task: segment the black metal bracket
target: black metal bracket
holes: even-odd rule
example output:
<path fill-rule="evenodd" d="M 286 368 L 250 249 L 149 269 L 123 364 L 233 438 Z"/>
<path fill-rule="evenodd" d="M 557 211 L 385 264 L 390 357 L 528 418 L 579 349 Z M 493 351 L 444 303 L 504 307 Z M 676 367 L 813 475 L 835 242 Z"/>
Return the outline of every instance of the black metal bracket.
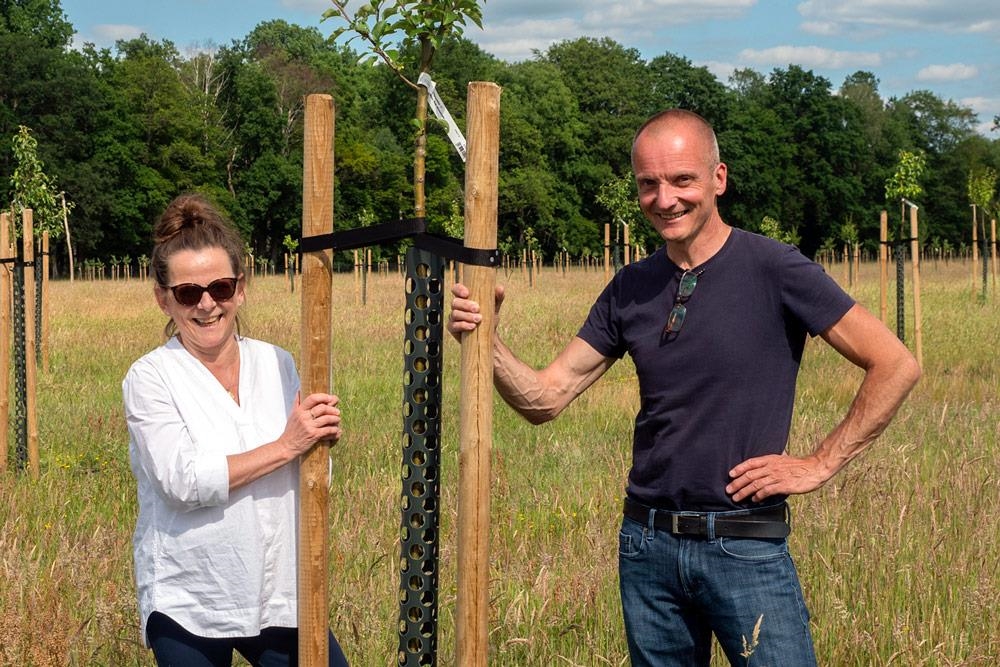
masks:
<path fill-rule="evenodd" d="M 470 265 L 489 267 L 498 267 L 500 254 L 498 249 L 488 249 L 466 248 L 462 240 L 426 232 L 426 218 L 412 218 L 372 226 L 300 238 L 300 251 L 304 253 L 330 249 L 343 251 L 398 241 L 407 238 L 414 238 L 414 245 L 444 258 Z"/>

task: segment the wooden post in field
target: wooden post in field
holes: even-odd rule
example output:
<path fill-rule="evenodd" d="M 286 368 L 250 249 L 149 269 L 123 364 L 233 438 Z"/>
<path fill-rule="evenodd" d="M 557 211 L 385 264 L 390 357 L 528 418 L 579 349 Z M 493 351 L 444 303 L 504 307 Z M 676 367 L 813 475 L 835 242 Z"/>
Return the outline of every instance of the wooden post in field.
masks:
<path fill-rule="evenodd" d="M 992 283 L 994 291 L 996 291 L 997 275 L 997 247 L 996 224 L 996 220 L 994 217 L 991 221 L 991 267 Z"/>
<path fill-rule="evenodd" d="M 329 442 L 320 442 L 300 459 L 300 494 L 298 550 L 298 591 L 299 665 L 306 667 L 327 667 L 329 654 L 328 546 L 329 486 Z M 302 264 L 301 315 L 301 393 L 303 397 L 316 392 L 330 393 L 332 373 L 331 337 L 332 289 L 332 249 L 303 253 Z M 302 237 L 333 233 L 334 104 L 330 95 L 309 95 L 306 99 L 304 138 L 303 212 Z"/>
<path fill-rule="evenodd" d="M 25 404 L 27 431 L 27 450 L 29 475 L 36 481 L 40 475 L 40 467 L 36 395 L 37 379 L 35 320 L 36 289 L 35 282 L 33 216 L 33 209 L 24 209 L 22 213 L 22 233 L 24 268 L 24 316 L 25 338 Z"/>
<path fill-rule="evenodd" d="M 604 232 L 604 262 L 605 284 L 610 280 L 610 223 L 605 223 Z"/>
<path fill-rule="evenodd" d="M 910 227 L 913 283 L 914 297 L 914 309 L 915 355 L 919 366 L 923 369 L 922 342 L 922 317 L 920 271 L 920 246 L 918 238 L 918 210 L 916 206 L 910 205 Z"/>
<path fill-rule="evenodd" d="M 845 243 L 842 250 L 843 268 L 843 285 L 846 287 L 851 284 L 849 266 L 850 266 L 849 257 L 848 244 Z"/>
<path fill-rule="evenodd" d="M 356 248 L 353 252 L 354 269 L 353 273 L 354 277 L 355 297 L 354 302 L 356 306 L 361 304 L 360 269 L 359 256 L 359 252 Z"/>
<path fill-rule="evenodd" d="M 629 232 L 630 232 L 629 226 L 626 222 L 623 226 L 624 261 L 624 265 L 628 266 L 631 262 L 631 253 Z"/>
<path fill-rule="evenodd" d="M 471 292 L 470 298 L 482 303 L 482 322 L 474 331 L 463 334 L 461 347 L 460 426 L 456 624 L 456 643 L 455 664 L 459 667 L 482 667 L 487 664 L 488 644 L 489 572 L 489 524 L 490 508 L 493 384 L 493 337 L 495 268 L 466 265 L 464 278 Z M 465 190 L 465 247 L 495 249 L 497 236 L 499 125 L 500 86 L 486 82 L 470 82 L 468 90 L 467 114 L 468 148 Z"/>
<path fill-rule="evenodd" d="M 0 266 L 0 426 L 0 473 L 6 472 L 9 447 L 8 429 L 9 419 L 9 383 L 12 293 L 12 276 L 10 264 L 5 263 Z M 0 259 L 6 260 L 14 258 L 14 249 L 10 242 L 9 214 L 3 211 L 0 215 Z"/>
<path fill-rule="evenodd" d="M 66 243 L 68 256 L 69 279 L 72 284 L 74 281 L 74 258 L 70 233 L 70 229 L 68 223 L 68 208 L 66 203 L 65 192 L 61 192 L 64 229 L 66 237 Z"/>
<path fill-rule="evenodd" d="M 853 269 L 854 283 L 860 286 L 860 243 L 856 240 L 853 244 Z"/>
<path fill-rule="evenodd" d="M 879 253 L 880 275 L 880 316 L 883 323 L 888 327 L 887 308 L 888 268 L 888 225 L 887 210 L 882 210 L 880 216 L 880 240 Z"/>

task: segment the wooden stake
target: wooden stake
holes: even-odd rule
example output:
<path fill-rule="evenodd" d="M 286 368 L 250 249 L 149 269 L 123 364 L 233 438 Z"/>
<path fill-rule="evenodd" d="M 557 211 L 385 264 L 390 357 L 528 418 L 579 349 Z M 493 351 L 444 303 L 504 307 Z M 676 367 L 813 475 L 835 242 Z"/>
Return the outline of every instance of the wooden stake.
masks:
<path fill-rule="evenodd" d="M 490 505 L 493 386 L 493 339 L 495 268 L 468 265 L 463 270 L 472 298 L 482 304 L 482 321 L 476 329 L 463 335 L 461 349 L 461 383 L 458 524 L 458 539 L 455 664 L 459 667 L 481 667 L 486 665 L 488 652 L 489 554 L 488 550 Z M 500 86 L 486 82 L 470 82 L 467 107 L 468 156 L 465 189 L 465 246 L 475 248 L 496 248 L 497 233 L 499 125 Z"/>
<path fill-rule="evenodd" d="M 910 206 L 910 226 L 913 286 L 914 293 L 915 343 L 915 355 L 919 366 L 923 369 L 922 344 L 922 318 L 920 276 L 920 247 L 918 237 L 918 211 L 916 206 Z"/>
<path fill-rule="evenodd" d="M 74 259 L 69 225 L 68 224 L 68 210 L 65 197 L 65 193 L 61 192 L 63 216 L 64 229 L 66 237 L 66 242 L 68 255 L 69 271 L 69 279 L 72 284 L 74 281 Z"/>
<path fill-rule="evenodd" d="M 880 316 L 883 323 L 888 327 L 887 308 L 888 261 L 888 225 L 887 210 L 882 210 L 880 216 L 880 241 L 879 252 L 880 274 Z"/>
<path fill-rule="evenodd" d="M 605 284 L 610 280 L 610 223 L 605 223 L 604 230 L 604 264 Z"/>
<path fill-rule="evenodd" d="M 327 667 L 329 653 L 328 631 L 329 625 L 328 579 L 329 489 L 329 442 L 320 442 L 300 459 L 300 501 L 298 571 L 299 666 L 308 667 Z M 330 393 L 332 376 L 331 332 L 332 326 L 332 250 L 303 253 L 301 301 L 301 397 L 317 392 Z M 302 237 L 331 233 L 333 229 L 334 104 L 330 95 L 309 95 L 306 99 L 304 141 L 303 210 Z"/>
<path fill-rule="evenodd" d="M 848 245 L 846 242 L 844 245 L 842 254 L 844 266 L 844 274 L 843 283 L 845 287 L 850 286 L 851 282 L 850 271 L 849 269 L 850 265 Z"/>
<path fill-rule="evenodd" d="M 6 472 L 9 449 L 9 439 L 8 435 L 10 399 L 9 392 L 11 324 L 12 284 L 11 264 L 0 264 L 0 425 L 0 473 Z M 0 259 L 10 259 L 14 257 L 14 249 L 10 242 L 10 222 L 8 213 L 0 213 Z"/>
<path fill-rule="evenodd" d="M 624 224 L 623 238 L 624 252 L 624 265 L 628 266 L 631 262 L 631 253 L 629 233 L 630 232 L 628 224 Z"/>
<path fill-rule="evenodd" d="M 860 243 L 856 241 L 853 244 L 853 284 L 860 285 Z"/>
<path fill-rule="evenodd" d="M 997 247 L 996 224 L 996 220 L 994 217 L 991 221 L 991 266 L 992 284 L 994 292 L 996 291 L 997 275 Z"/>
<path fill-rule="evenodd" d="M 22 233 L 24 268 L 24 315 L 25 337 L 25 368 L 27 443 L 28 467 L 31 478 L 36 481 L 40 475 L 36 392 L 37 378 L 35 320 L 36 288 L 35 284 L 33 214 L 32 209 L 24 209 L 22 213 Z"/>

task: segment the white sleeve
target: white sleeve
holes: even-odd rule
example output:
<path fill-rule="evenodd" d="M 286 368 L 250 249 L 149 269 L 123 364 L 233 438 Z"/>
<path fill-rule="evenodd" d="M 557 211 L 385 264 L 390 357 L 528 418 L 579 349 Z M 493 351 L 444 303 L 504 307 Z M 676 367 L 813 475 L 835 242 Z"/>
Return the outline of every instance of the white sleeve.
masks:
<path fill-rule="evenodd" d="M 190 510 L 206 506 L 222 505 L 228 502 L 229 494 L 228 463 L 225 455 L 215 447 L 199 445 L 192 436 L 192 430 L 186 424 L 166 378 L 148 361 L 140 360 L 131 368 L 123 382 L 123 395 L 133 468 L 137 476 L 142 475 L 147 478 L 156 492 L 168 503 L 182 510 Z"/>

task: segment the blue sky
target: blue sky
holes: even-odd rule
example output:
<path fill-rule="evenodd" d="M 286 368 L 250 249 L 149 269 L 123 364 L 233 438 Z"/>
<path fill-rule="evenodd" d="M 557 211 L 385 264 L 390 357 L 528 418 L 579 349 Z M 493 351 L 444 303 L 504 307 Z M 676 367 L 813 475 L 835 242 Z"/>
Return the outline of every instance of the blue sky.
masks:
<path fill-rule="evenodd" d="M 871 71 L 879 80 L 882 97 L 901 96 L 916 90 L 927 90 L 974 110 L 979 116 L 981 132 L 991 138 L 1000 138 L 1000 131 L 989 132 L 993 117 L 1000 114 L 1000 10 L 994 0 L 613 0 L 485 0 L 483 30 L 470 26 L 465 35 L 493 55 L 511 61 L 523 60 L 561 40 L 585 36 L 611 38 L 650 59 L 667 52 L 687 57 L 696 65 L 706 67 L 724 82 L 735 68 L 750 68 L 765 74 L 793 63 L 828 79 L 836 90 L 847 75 L 859 70 Z M 131 38 L 145 32 L 153 40 L 170 39 L 183 54 L 193 48 L 222 45 L 245 36 L 261 21 L 280 19 L 327 33 L 334 27 L 332 21 L 320 22 L 322 12 L 333 5 L 325 0 L 61 0 L 64 12 L 77 31 L 76 41 L 111 47 L 116 39 Z"/>

